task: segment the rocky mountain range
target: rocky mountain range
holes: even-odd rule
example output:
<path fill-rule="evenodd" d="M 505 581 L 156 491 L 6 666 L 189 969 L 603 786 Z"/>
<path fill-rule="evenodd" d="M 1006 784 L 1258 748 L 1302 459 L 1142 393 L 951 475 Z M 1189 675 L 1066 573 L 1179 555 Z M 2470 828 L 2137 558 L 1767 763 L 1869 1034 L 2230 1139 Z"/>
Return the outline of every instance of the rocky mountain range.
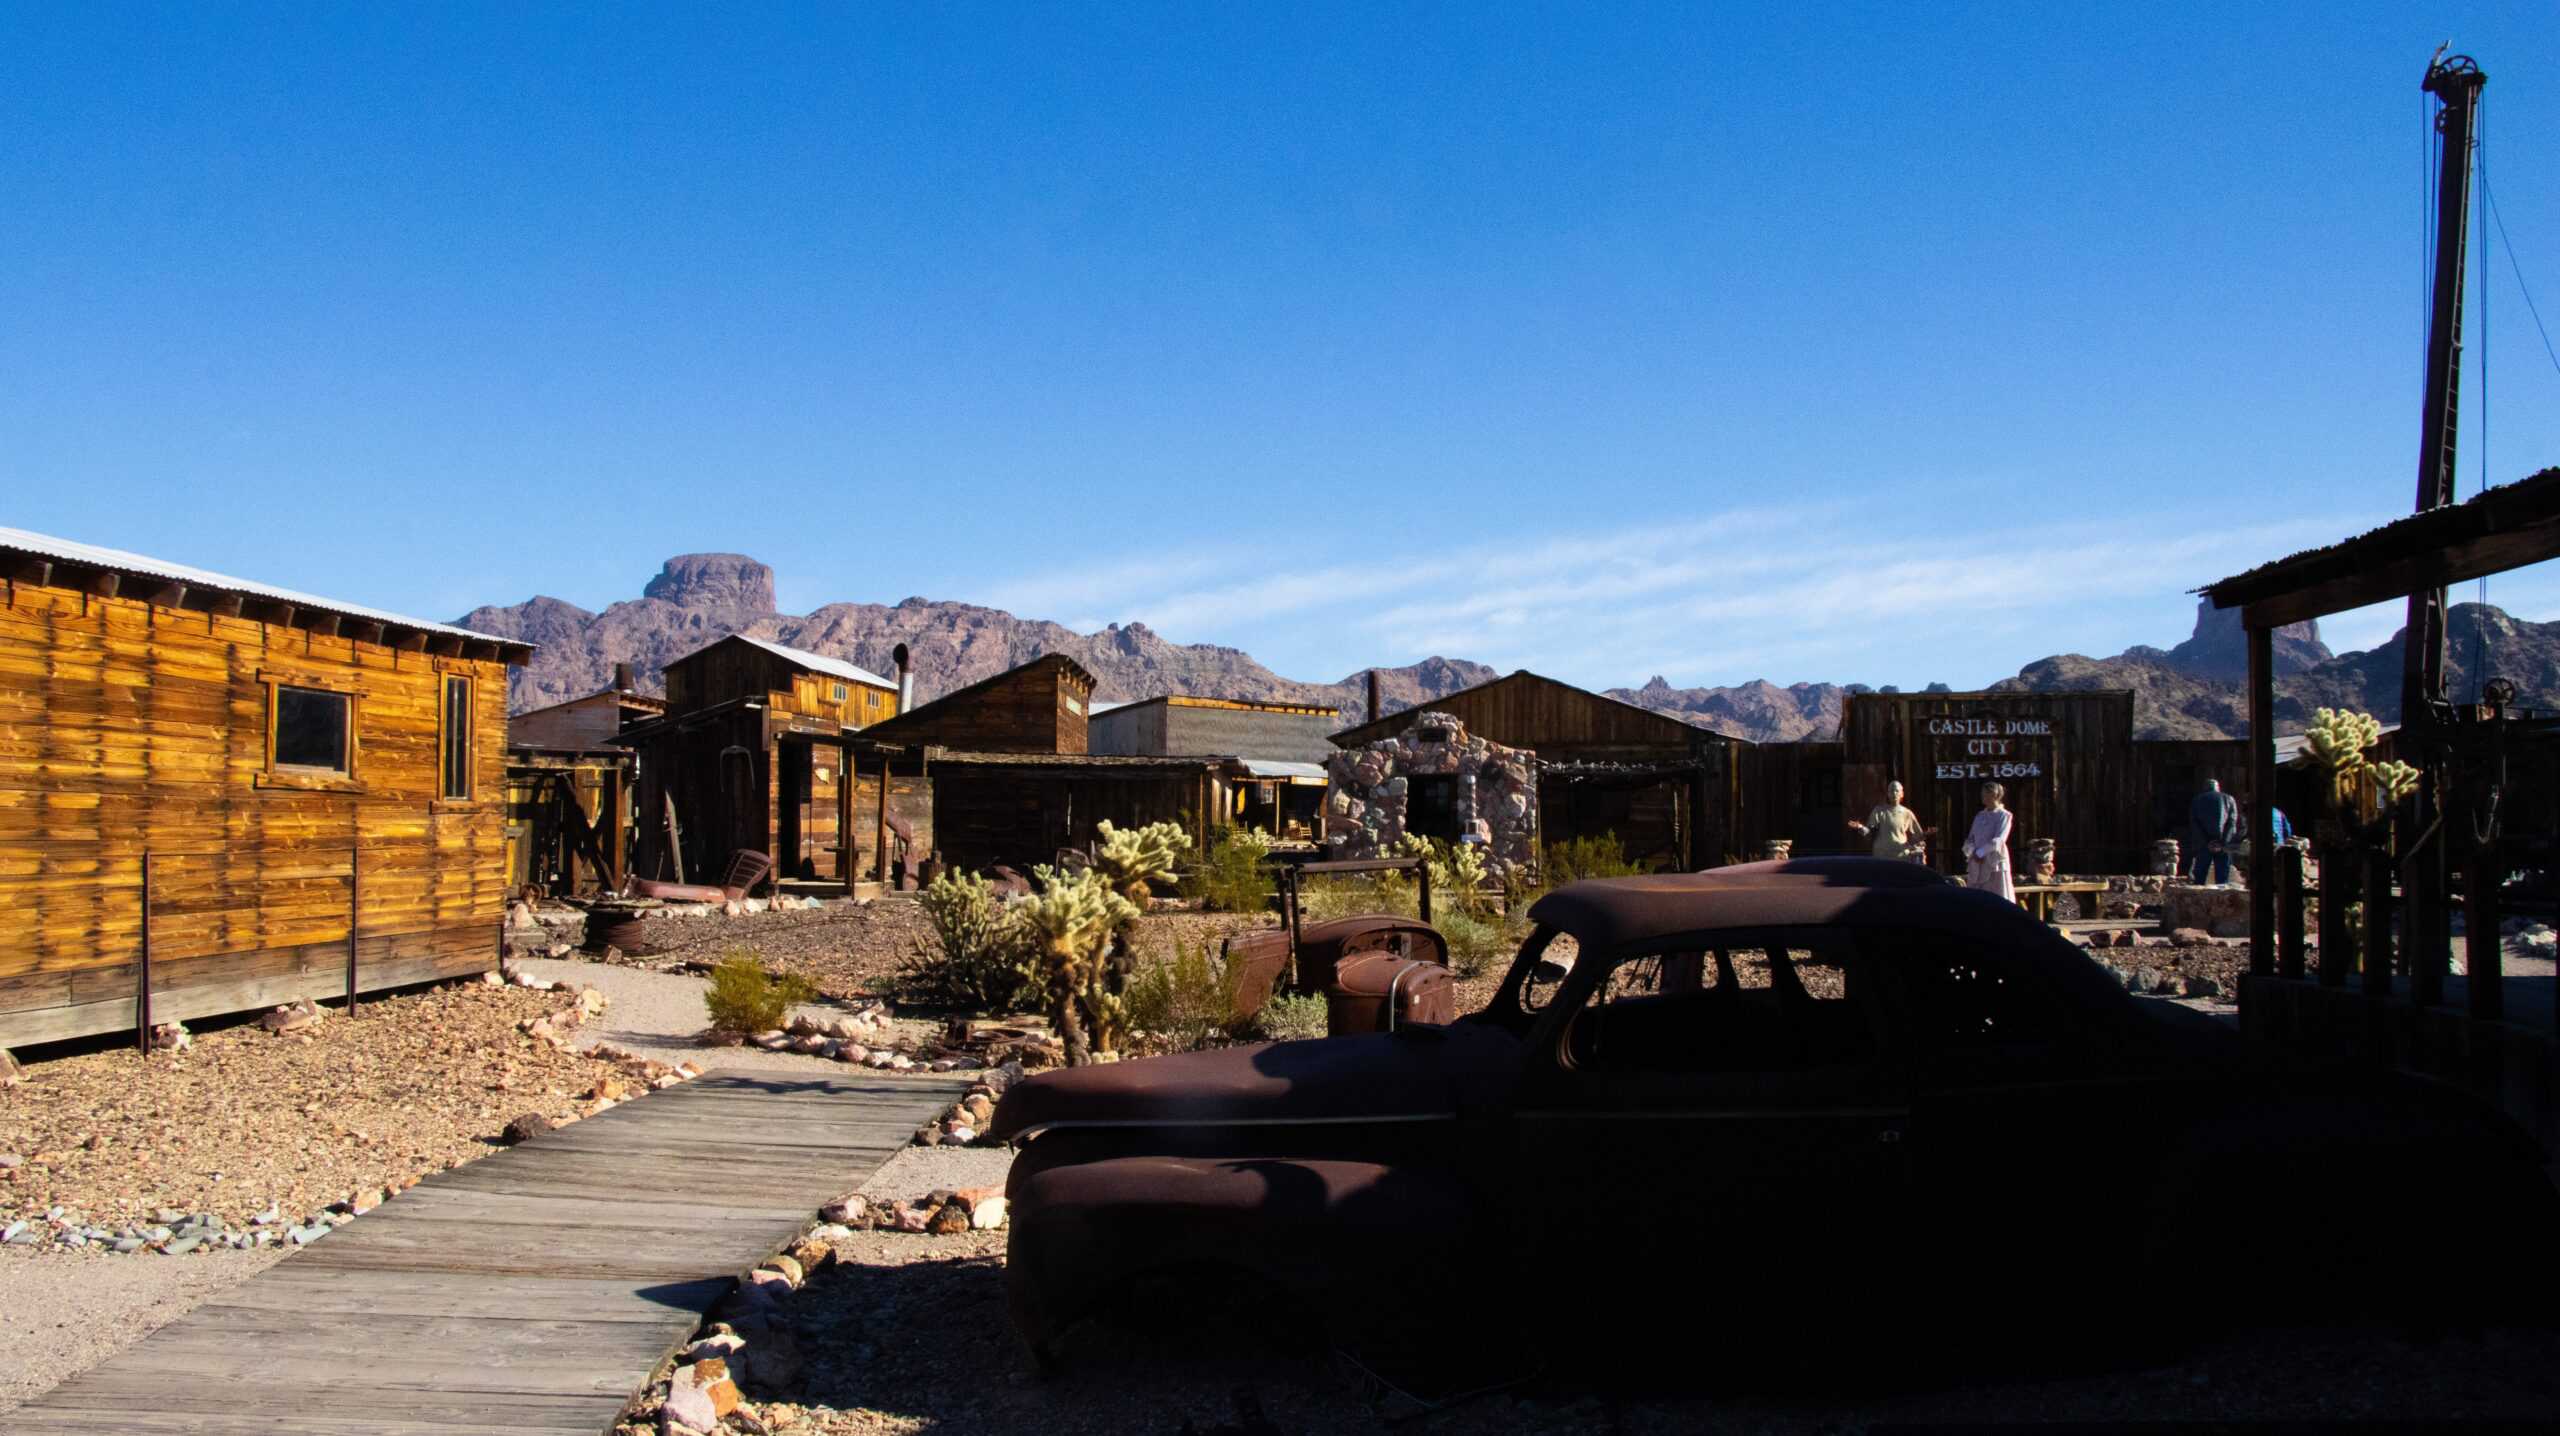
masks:
<path fill-rule="evenodd" d="M 771 568 L 742 554 L 694 554 L 671 557 L 638 597 L 594 613 L 552 597 L 472 610 L 461 626 L 536 644 L 536 658 L 513 674 L 511 707 L 520 712 L 593 692 L 609 684 L 615 663 L 633 663 L 644 689 L 659 690 L 665 664 L 734 631 L 840 657 L 884 675 L 894 671 L 893 647 L 907 644 L 920 699 L 929 699 L 1054 651 L 1071 656 L 1096 675 L 1098 699 L 1126 701 L 1170 692 L 1330 704 L 1354 722 L 1365 710 L 1365 670 L 1330 683 L 1285 679 L 1234 647 L 1170 642 L 1140 623 L 1116 624 L 1092 634 L 967 603 L 910 598 L 894 605 L 837 602 L 798 617 L 777 611 Z M 1991 691 L 2133 690 L 2138 737 L 2232 738 L 2246 731 L 2245 638 L 2235 614 L 2200 605 L 2192 635 L 2170 649 L 2139 645 L 2106 659 L 2064 653 L 2030 663 Z M 1610 697 L 1755 742 L 1799 741 L 1836 735 L 1845 696 L 1871 690 L 1862 684 L 1754 682 L 1726 687 L 1675 688 L 1659 675 L 1640 687 L 1607 690 Z M 2369 651 L 2332 654 L 2312 622 L 2280 629 L 2275 640 L 2279 727 L 2297 730 L 2319 706 L 2350 706 L 2396 721 L 2403 646 L 2399 636 Z M 2527 705 L 2560 708 L 2560 625 L 2520 621 L 2493 607 L 2461 603 L 2448 611 L 2448 691 L 2467 696 L 2474 665 L 2516 682 Z M 1379 672 L 1385 709 L 1398 711 L 1499 676 L 1488 664 L 1437 656 Z"/>
<path fill-rule="evenodd" d="M 1053 652 L 1070 655 L 1095 675 L 1099 701 L 1124 701 L 1171 692 L 1329 704 L 1356 719 L 1365 709 L 1365 670 L 1329 684 L 1282 678 L 1237 648 L 1170 642 L 1138 622 L 1087 633 L 977 605 L 912 597 L 893 605 L 836 602 L 801 617 L 777 612 L 771 568 L 742 554 L 692 554 L 670 558 L 637 599 L 616 602 L 598 614 L 551 597 L 476 609 L 459 619 L 463 627 L 537 644 L 535 660 L 512 674 L 510 710 L 520 712 L 592 693 L 608 685 L 616 663 L 632 663 L 645 690 L 662 691 L 664 665 L 734 631 L 837 657 L 884 675 L 894 673 L 893 648 L 906 643 L 920 702 Z M 1384 706 L 1396 711 L 1499 676 L 1484 664 L 1434 657 L 1404 667 L 1379 669 Z"/>

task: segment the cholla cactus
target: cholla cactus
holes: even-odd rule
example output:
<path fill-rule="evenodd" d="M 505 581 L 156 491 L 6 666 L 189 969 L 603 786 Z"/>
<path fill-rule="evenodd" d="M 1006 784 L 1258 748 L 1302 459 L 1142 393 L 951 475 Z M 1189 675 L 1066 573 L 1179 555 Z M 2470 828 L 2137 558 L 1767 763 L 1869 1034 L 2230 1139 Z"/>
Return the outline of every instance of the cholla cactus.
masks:
<path fill-rule="evenodd" d="M 1099 1052 L 1117 1052 L 1127 1019 L 1120 999 L 1110 986 L 1109 958 L 1115 930 L 1136 917 L 1135 905 L 1112 890 L 1101 875 L 1092 871 L 1065 873 L 1043 865 L 1033 871 L 1041 890 L 1016 902 L 1013 912 L 1029 934 L 1027 967 L 1065 1048 L 1068 1065 L 1085 1065 Z"/>
<path fill-rule="evenodd" d="M 2397 761 L 2375 763 L 2364 752 L 2382 736 L 2379 720 L 2354 710 L 2320 708 L 2306 730 L 2306 747 L 2301 762 L 2323 766 L 2329 772 L 2332 807 L 2342 815 L 2352 814 L 2360 821 L 2372 823 L 2416 791 L 2422 775 L 2416 767 Z"/>
<path fill-rule="evenodd" d="M 1192 848 L 1191 840 L 1178 823 L 1155 822 L 1134 830 L 1118 830 L 1107 820 L 1098 824 L 1097 866 L 1116 892 L 1133 903 L 1143 904 L 1152 883 L 1172 877 L 1183 856 Z"/>
<path fill-rule="evenodd" d="M 1434 892 L 1463 911 L 1476 914 L 1484 904 L 1483 884 L 1488 872 L 1482 847 L 1473 843 L 1452 844 L 1408 834 L 1398 841 L 1399 854 L 1422 859 Z"/>

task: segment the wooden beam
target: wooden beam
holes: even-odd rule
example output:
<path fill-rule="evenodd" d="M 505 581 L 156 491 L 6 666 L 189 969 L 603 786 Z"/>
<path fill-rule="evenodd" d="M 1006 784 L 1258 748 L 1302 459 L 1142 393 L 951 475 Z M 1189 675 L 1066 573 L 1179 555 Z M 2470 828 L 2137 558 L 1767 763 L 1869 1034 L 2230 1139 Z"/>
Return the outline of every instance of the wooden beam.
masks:
<path fill-rule="evenodd" d="M 447 657 L 459 657 L 462 653 L 465 641 L 457 635 L 428 635 L 427 650 L 431 655 Z"/>
<path fill-rule="evenodd" d="M 2435 552 L 2404 557 L 2341 574 L 2294 591 L 2276 594 L 2247 603 L 2243 609 L 2244 626 L 2271 628 L 2409 596 L 2424 589 L 2446 586 L 2560 557 L 2560 516 L 2511 530 L 2489 533 L 2448 545 Z"/>
<path fill-rule="evenodd" d="M 387 626 L 380 621 L 366 620 L 348 620 L 342 629 L 344 635 L 358 641 L 380 644 Z"/>
<path fill-rule="evenodd" d="M 404 651 L 422 652 L 427 648 L 430 636 L 424 630 L 408 629 L 400 629 L 388 640 L 388 646 Z"/>
<path fill-rule="evenodd" d="M 53 566 L 49 560 L 30 556 L 20 559 L 12 568 L 10 576 L 12 581 L 37 586 L 45 586 L 51 582 Z"/>
<path fill-rule="evenodd" d="M 302 614 L 299 625 L 316 636 L 336 636 L 339 632 L 342 620 L 338 614 L 306 611 Z"/>
<path fill-rule="evenodd" d="M 236 617 L 242 613 L 245 603 L 243 596 L 236 594 L 216 594 L 209 597 L 206 604 L 206 611 L 217 616 L 228 617 Z"/>
<path fill-rule="evenodd" d="M 503 646 L 497 642 L 475 640 L 465 644 L 465 655 L 472 660 L 494 662 L 502 656 Z"/>
<path fill-rule="evenodd" d="M 115 572 L 103 570 L 93 575 L 86 586 L 88 592 L 100 597 L 111 598 L 117 596 L 121 583 L 121 576 Z"/>
<path fill-rule="evenodd" d="M 2249 866 L 2251 941 L 2249 968 L 2252 976 L 2268 976 L 2276 972 L 2276 872 L 2273 817 L 2276 781 L 2274 755 L 2274 693 L 2272 663 L 2272 630 L 2252 625 L 2246 632 L 2248 681 L 2250 798 L 2249 803 L 2250 859 Z"/>
<path fill-rule="evenodd" d="M 292 603 L 274 600 L 261 603 L 258 616 L 261 622 L 274 626 L 293 627 L 298 610 Z"/>
<path fill-rule="evenodd" d="M 158 606 L 175 609 L 183 607 L 189 590 L 185 584 L 172 582 L 160 586 L 149 593 L 146 599 L 148 603 Z"/>

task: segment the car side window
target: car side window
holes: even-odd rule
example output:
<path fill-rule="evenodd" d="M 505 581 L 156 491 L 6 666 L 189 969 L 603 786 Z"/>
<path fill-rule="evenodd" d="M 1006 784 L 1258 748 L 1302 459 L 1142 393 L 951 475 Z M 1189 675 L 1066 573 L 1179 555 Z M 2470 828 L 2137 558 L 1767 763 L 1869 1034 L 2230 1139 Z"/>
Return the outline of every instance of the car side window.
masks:
<path fill-rule="evenodd" d="M 1926 1074 L 1935 1080 L 1965 1083 L 2038 1079 L 2052 1075 L 2074 1048 L 2073 1026 L 2062 1006 L 2041 983 L 1952 944 L 1923 942 L 1894 963 L 1902 993 L 1903 1019 Z"/>
<path fill-rule="evenodd" d="M 1789 945 L 1645 954 L 1619 960 L 1604 976 L 1564 1030 L 1557 1064 L 1566 1070 L 1592 1074 L 1781 1072 L 1872 1063 L 1878 1054 L 1874 1028 L 1863 1003 L 1854 999 L 1847 954 L 1821 945 Z"/>

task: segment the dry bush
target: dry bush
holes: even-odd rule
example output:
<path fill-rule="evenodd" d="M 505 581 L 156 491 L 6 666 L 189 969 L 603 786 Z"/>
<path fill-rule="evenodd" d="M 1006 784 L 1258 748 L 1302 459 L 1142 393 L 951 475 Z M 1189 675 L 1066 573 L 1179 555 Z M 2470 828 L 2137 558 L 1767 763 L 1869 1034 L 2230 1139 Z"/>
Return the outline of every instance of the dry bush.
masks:
<path fill-rule="evenodd" d="M 804 977 L 788 972 L 769 974 L 752 951 L 731 948 L 713 970 L 704 997 L 714 1034 L 733 1038 L 783 1028 L 792 1006 L 814 999 L 817 990 Z"/>

